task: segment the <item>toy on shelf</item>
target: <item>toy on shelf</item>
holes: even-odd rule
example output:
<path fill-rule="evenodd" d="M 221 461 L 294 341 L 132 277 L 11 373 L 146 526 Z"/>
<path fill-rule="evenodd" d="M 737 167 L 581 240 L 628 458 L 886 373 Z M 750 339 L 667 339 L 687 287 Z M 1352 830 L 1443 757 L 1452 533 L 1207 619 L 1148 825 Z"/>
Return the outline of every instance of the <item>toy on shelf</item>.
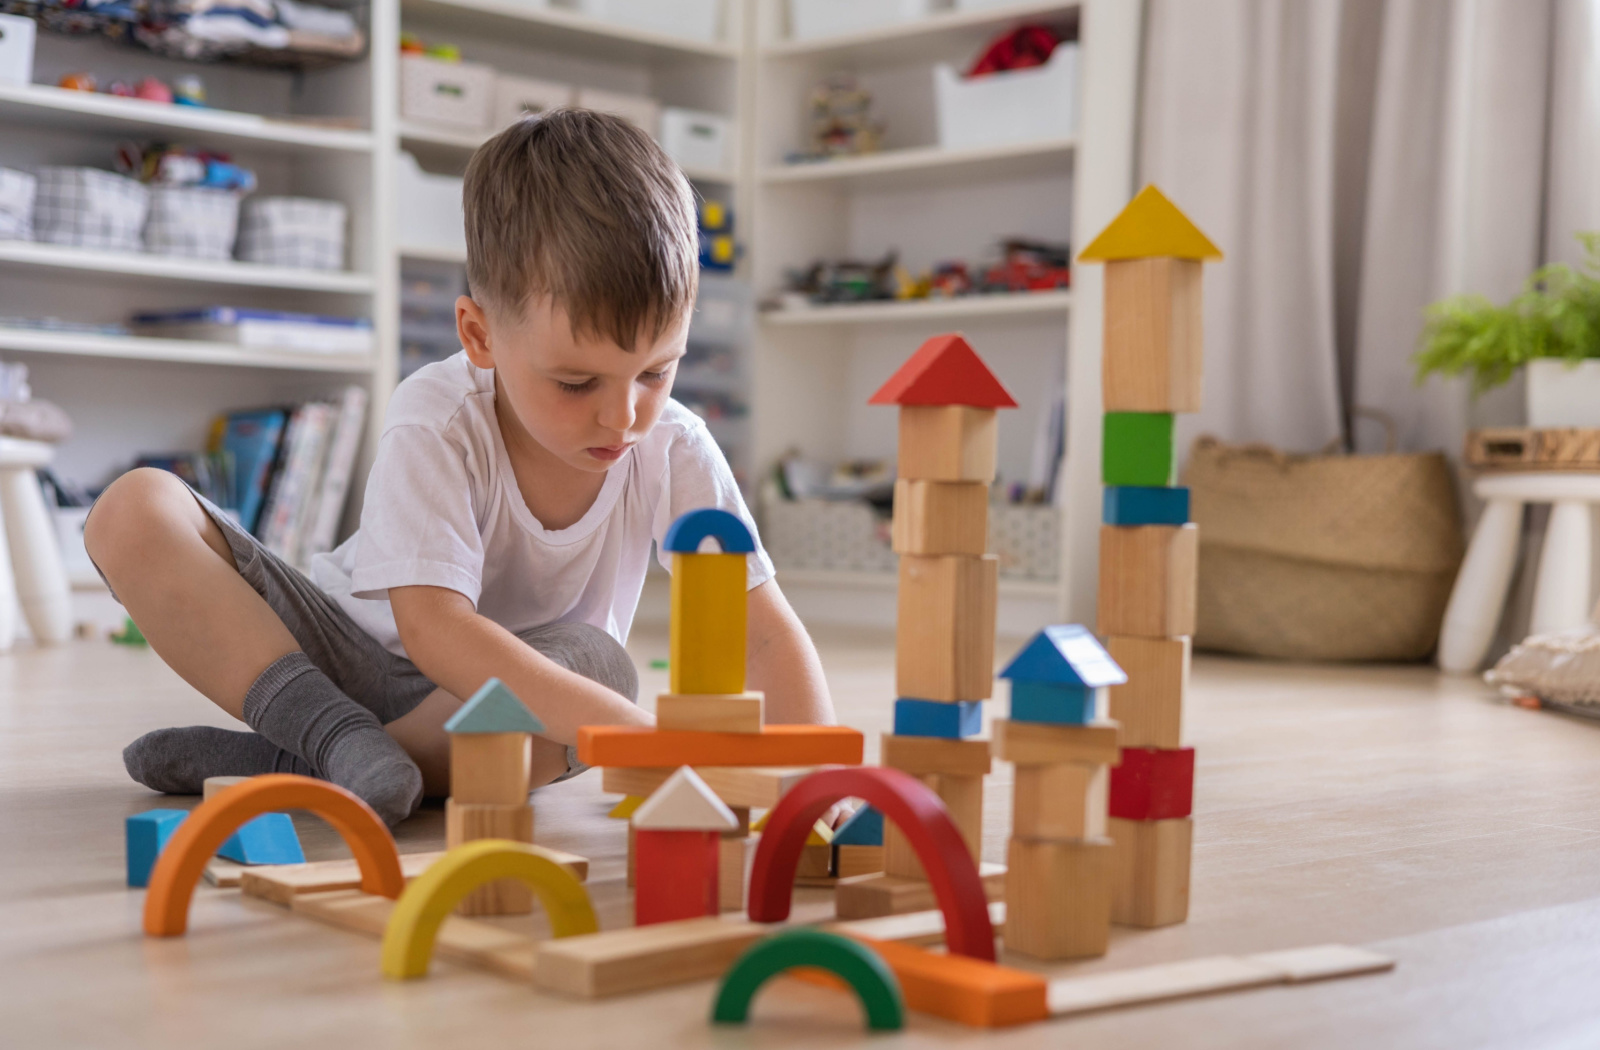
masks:
<path fill-rule="evenodd" d="M 807 151 L 790 156 L 791 162 L 824 160 L 831 157 L 857 155 L 876 152 L 881 146 L 884 129 L 883 122 L 872 118 L 872 94 L 862 88 L 852 74 L 840 73 L 826 78 L 812 93 L 809 104 L 809 130 Z"/>

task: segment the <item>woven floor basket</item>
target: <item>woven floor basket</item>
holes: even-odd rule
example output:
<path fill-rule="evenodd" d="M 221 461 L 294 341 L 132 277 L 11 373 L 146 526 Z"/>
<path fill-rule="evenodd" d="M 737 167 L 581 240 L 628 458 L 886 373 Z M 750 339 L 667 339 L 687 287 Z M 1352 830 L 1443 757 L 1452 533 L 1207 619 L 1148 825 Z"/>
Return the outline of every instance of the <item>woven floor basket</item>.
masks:
<path fill-rule="evenodd" d="M 1452 474 L 1443 454 L 1290 455 L 1262 446 L 1228 446 L 1204 436 L 1195 443 L 1182 481 L 1191 488 L 1192 517 L 1200 526 L 1200 547 L 1197 648 L 1297 660 L 1420 660 L 1432 652 L 1464 547 Z"/>

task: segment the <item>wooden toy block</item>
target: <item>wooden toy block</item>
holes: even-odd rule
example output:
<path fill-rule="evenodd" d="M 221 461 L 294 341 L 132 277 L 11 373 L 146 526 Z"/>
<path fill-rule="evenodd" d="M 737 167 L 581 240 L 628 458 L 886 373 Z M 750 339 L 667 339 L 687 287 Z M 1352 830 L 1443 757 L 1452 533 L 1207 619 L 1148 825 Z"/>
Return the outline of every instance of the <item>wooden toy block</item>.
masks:
<path fill-rule="evenodd" d="M 833 764 L 858 765 L 863 759 L 864 742 L 860 731 L 841 726 L 792 725 L 767 725 L 758 733 L 712 733 L 665 730 L 632 726 L 580 726 L 578 736 L 579 760 L 591 766 L 675 767 L 682 766 L 788 766 Z"/>
<path fill-rule="evenodd" d="M 932 884 L 921 878 L 911 878 L 881 873 L 838 882 L 835 892 L 836 915 L 841 919 L 866 919 L 928 910 L 937 906 Z M 983 863 L 978 866 L 987 901 L 1000 901 L 1004 899 L 1005 865 Z"/>
<path fill-rule="evenodd" d="M 755 551 L 754 538 L 749 529 L 742 520 L 730 512 L 719 508 L 710 507 L 691 510 L 681 515 L 672 522 L 662 540 L 662 548 L 665 552 L 690 554 L 699 552 L 704 540 L 714 538 L 723 554 L 749 554 Z"/>
<path fill-rule="evenodd" d="M 793 971 L 803 980 L 817 980 L 852 991 L 866 1016 L 868 1030 L 887 1031 L 903 1029 L 905 1007 L 898 980 L 875 951 L 862 942 L 817 929 L 799 928 L 780 932 L 756 944 L 741 956 L 723 977 L 713 1003 L 711 1020 L 719 1024 L 742 1024 L 747 1021 L 752 999 L 762 986 L 777 975 Z"/>
<path fill-rule="evenodd" d="M 823 928 L 837 933 L 875 941 L 888 941 L 918 947 L 935 946 L 944 943 L 945 921 L 942 911 L 930 910 L 868 919 L 840 921 L 824 924 Z M 1007 908 L 1003 901 L 987 904 L 992 928 L 1003 927 Z"/>
<path fill-rule="evenodd" d="M 1106 711 L 1101 699 L 1105 689 L 1093 689 L 1082 686 L 1064 686 L 1038 682 L 1012 681 L 1009 711 L 1011 721 L 1071 725 L 1089 724 L 1105 717 Z"/>
<path fill-rule="evenodd" d="M 737 733 L 760 733 L 763 720 L 763 694 L 759 692 L 747 692 L 735 695 L 693 695 L 663 694 L 658 697 L 656 709 L 657 727 L 661 729 Z"/>
<path fill-rule="evenodd" d="M 993 722 L 991 748 L 995 757 L 1022 766 L 1067 763 L 1094 765 L 1112 765 L 1119 760 L 1118 727 L 1115 722 L 1103 721 L 1085 725 L 1054 725 L 997 719 Z"/>
<path fill-rule="evenodd" d="M 435 937 L 433 954 L 525 982 L 533 979 L 538 942 L 525 933 L 453 914 L 444 920 Z M 350 931 L 380 938 L 384 936 L 397 901 L 364 893 L 357 889 L 303 893 L 292 898 L 292 907 L 295 914 Z"/>
<path fill-rule="evenodd" d="M 1098 627 L 1105 635 L 1170 638 L 1194 634 L 1197 595 L 1198 527 L 1192 524 L 1181 526 L 1101 527 L 1099 556 Z"/>
<path fill-rule="evenodd" d="M 1175 473 L 1174 416 L 1170 413 L 1132 412 L 1106 412 L 1103 418 L 1102 479 L 1104 485 L 1162 487 L 1171 486 Z"/>
<path fill-rule="evenodd" d="M 155 809 L 127 817 L 125 821 L 126 855 L 126 877 L 128 886 L 142 888 L 148 885 L 150 874 L 159 856 L 178 827 L 189 815 L 189 811 L 174 809 Z"/>
<path fill-rule="evenodd" d="M 203 873 L 204 880 L 209 885 L 221 888 L 233 888 L 241 886 L 243 873 L 250 870 L 247 866 L 214 856 L 208 863 Z"/>
<path fill-rule="evenodd" d="M 772 808 L 787 791 L 817 770 L 814 766 L 772 767 L 702 766 L 696 767 L 696 772 L 723 801 L 732 807 Z M 675 772 L 676 767 L 659 768 L 639 767 L 609 767 L 602 770 L 602 790 L 609 793 L 646 796 L 652 793 Z"/>
<path fill-rule="evenodd" d="M 239 883 L 242 894 L 289 907 L 299 895 L 359 888 L 360 872 L 354 860 L 341 859 L 293 865 L 243 869 Z M 400 855 L 402 875 L 408 883 L 445 855 L 445 850 Z M 554 850 L 547 850 L 580 881 L 585 881 L 588 873 L 588 859 L 581 856 Z"/>
<path fill-rule="evenodd" d="M 742 911 L 745 905 L 745 886 L 750 839 L 723 835 L 719 842 L 718 890 L 720 912 Z"/>
<path fill-rule="evenodd" d="M 899 695 L 946 701 L 982 700 L 992 695 L 998 571 L 998 557 L 901 555 L 899 569 L 896 657 L 896 684 Z"/>
<path fill-rule="evenodd" d="M 900 478 L 895 482 L 891 540 L 892 549 L 897 553 L 926 555 L 955 554 L 981 555 L 987 550 L 989 485 L 981 482 L 945 482 Z"/>
<path fill-rule="evenodd" d="M 451 797 L 463 804 L 519 805 L 527 801 L 530 788 L 532 735 L 525 731 L 499 733 L 450 733 L 451 771 Z"/>
<path fill-rule="evenodd" d="M 1109 486 L 1103 490 L 1102 520 L 1104 524 L 1124 526 L 1153 525 L 1181 525 L 1189 522 L 1190 506 L 1189 489 L 1181 487 Z"/>
<path fill-rule="evenodd" d="M 916 947 L 887 941 L 865 940 L 880 956 L 898 978 L 907 1008 L 975 1027 L 1003 1027 L 1039 1021 L 1048 1016 L 1047 983 L 1042 976 L 966 956 L 930 952 Z"/>
<path fill-rule="evenodd" d="M 209 799 L 221 791 L 251 778 L 243 776 L 214 776 L 203 779 L 202 789 L 202 800 Z"/>
<path fill-rule="evenodd" d="M 1114 818 L 1108 820 L 1108 833 L 1114 842 L 1112 920 L 1121 925 L 1149 928 L 1181 923 L 1187 919 L 1193 822 L 1191 817 L 1152 821 L 1133 821 Z"/>
<path fill-rule="evenodd" d="M 1110 774 L 1106 766 L 1069 763 L 1019 767 L 1014 770 L 1012 834 L 1021 838 L 1058 841 L 1106 837 Z"/>
<path fill-rule="evenodd" d="M 885 847 L 880 845 L 856 845 L 845 844 L 833 846 L 833 875 L 838 879 L 852 878 L 857 876 L 882 872 L 885 866 Z"/>
<path fill-rule="evenodd" d="M 636 926 L 720 914 L 718 877 L 721 860 L 721 836 L 715 831 L 675 830 L 653 830 L 636 826 L 637 867 L 634 916 Z"/>
<path fill-rule="evenodd" d="M 632 814 L 631 823 L 636 830 L 705 831 L 720 834 L 739 830 L 740 822 L 730 808 L 718 798 L 693 769 L 685 766 L 680 768 Z"/>
<path fill-rule="evenodd" d="M 1222 259 L 1222 253 L 1154 184 L 1147 184 L 1119 214 L 1078 255 L 1080 261 L 1090 262 L 1162 256 L 1184 259 Z"/>
<path fill-rule="evenodd" d="M 747 607 L 747 555 L 673 553 L 670 590 L 669 689 L 673 694 L 743 694 L 745 687 Z"/>
<path fill-rule="evenodd" d="M 1170 412 L 1197 413 L 1201 408 L 1203 342 L 1201 261 L 1168 257 L 1150 257 L 1106 262 L 1105 270 L 1102 387 L 1104 409 L 1111 411 Z"/>
<path fill-rule="evenodd" d="M 1112 911 L 1113 844 L 1107 839 L 1052 841 L 1014 837 L 1009 840 L 1006 885 L 1007 918 L 1003 934 L 1007 950 L 1045 960 L 1081 958 L 1104 955 L 1108 946 Z"/>
<path fill-rule="evenodd" d="M 923 774 L 918 777 L 939 796 L 960 833 L 969 854 L 975 862 L 981 857 L 983 804 L 983 774 L 954 775 L 950 774 Z M 886 824 L 884 831 L 885 857 L 885 870 L 891 874 L 905 877 L 926 879 L 927 875 L 914 849 L 905 834 L 892 824 Z"/>
<path fill-rule="evenodd" d="M 861 806 L 834 832 L 833 841 L 834 846 L 883 846 L 885 822 L 882 813 L 871 806 Z"/>
<path fill-rule="evenodd" d="M 272 865 L 305 863 L 305 857 L 291 817 L 285 813 L 268 813 L 250 820 L 237 829 L 217 851 L 217 855 L 240 864 L 251 865 Z"/>
<path fill-rule="evenodd" d="M 872 405 L 933 405 L 937 406 L 960 405 L 991 409 L 1016 407 L 1016 402 L 962 336 L 958 332 L 931 337 L 873 394 L 868 403 Z"/>
<path fill-rule="evenodd" d="M 881 737 L 880 764 L 916 775 L 936 774 L 962 777 L 983 776 L 991 771 L 992 765 L 988 741 L 965 739 L 948 739 L 924 736 L 903 736 L 885 734 Z"/>
<path fill-rule="evenodd" d="M 527 843 L 533 842 L 534 818 L 532 806 L 526 803 L 513 805 L 463 804 L 452 797 L 446 800 L 446 844 L 451 848 L 482 839 L 505 839 Z M 529 914 L 533 909 L 532 890 L 516 880 L 501 880 L 475 890 L 464 899 L 456 913 L 466 916 Z"/>
<path fill-rule="evenodd" d="M 802 850 L 796 876 L 796 884 L 826 885 L 831 883 L 834 878 L 832 870 L 832 844 L 807 843 Z"/>
<path fill-rule="evenodd" d="M 742 838 L 749 836 L 751 832 L 750 807 L 746 806 L 728 806 L 729 810 L 734 816 L 736 823 L 735 827 L 722 832 L 723 837 Z"/>
<path fill-rule="evenodd" d="M 1155 821 L 1189 816 L 1192 811 L 1195 754 L 1193 748 L 1169 749 L 1123 748 L 1120 765 L 1109 776 L 1109 816 L 1138 821 Z"/>
<path fill-rule="evenodd" d="M 545 726 L 498 678 L 490 678 L 444 724 L 445 731 L 452 734 L 544 733 Z"/>
<path fill-rule="evenodd" d="M 993 481 L 996 472 L 998 427 L 995 410 L 953 406 L 906 406 L 899 409 L 897 473 L 900 478 L 945 482 L 980 482 L 987 486 Z"/>
<path fill-rule="evenodd" d="M 746 948 L 769 934 L 770 927 L 750 922 L 709 918 L 700 918 L 540 942 L 534 973 L 535 984 L 546 990 L 586 998 L 608 997 L 720 976 Z"/>
<path fill-rule="evenodd" d="M 947 702 L 905 698 L 895 700 L 894 713 L 894 733 L 898 736 L 914 736 L 958 739 L 978 735 L 982 730 L 982 709 L 980 701 Z"/>
<path fill-rule="evenodd" d="M 1016 682 L 1097 688 L 1126 682 L 1126 675 L 1087 628 L 1076 624 L 1051 625 L 1036 633 L 1000 673 L 1000 677 Z"/>
<path fill-rule="evenodd" d="M 1181 746 L 1183 701 L 1187 691 L 1191 659 L 1191 641 L 1190 637 L 1152 638 L 1113 636 L 1107 640 L 1108 649 L 1130 675 L 1127 684 L 1110 687 L 1110 716 L 1121 724 L 1123 747 L 1177 748 Z"/>

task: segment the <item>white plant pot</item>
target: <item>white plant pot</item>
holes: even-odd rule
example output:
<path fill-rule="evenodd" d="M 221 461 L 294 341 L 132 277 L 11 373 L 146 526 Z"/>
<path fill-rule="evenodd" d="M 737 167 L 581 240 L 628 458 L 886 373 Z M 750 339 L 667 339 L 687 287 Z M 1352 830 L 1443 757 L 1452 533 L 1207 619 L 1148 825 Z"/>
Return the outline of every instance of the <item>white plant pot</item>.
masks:
<path fill-rule="evenodd" d="M 1600 359 L 1587 359 L 1570 366 L 1565 360 L 1551 358 L 1531 360 L 1526 367 L 1526 393 L 1527 425 L 1534 428 L 1556 428 L 1567 427 L 1600 428 Z"/>

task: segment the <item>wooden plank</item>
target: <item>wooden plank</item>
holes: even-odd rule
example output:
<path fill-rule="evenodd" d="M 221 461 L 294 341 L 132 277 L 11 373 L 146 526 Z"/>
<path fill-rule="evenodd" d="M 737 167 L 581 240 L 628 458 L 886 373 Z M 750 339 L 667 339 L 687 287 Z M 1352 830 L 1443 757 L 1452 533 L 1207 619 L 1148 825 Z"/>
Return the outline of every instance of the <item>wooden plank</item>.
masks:
<path fill-rule="evenodd" d="M 1112 818 L 1108 820 L 1108 833 L 1114 842 L 1112 919 L 1116 924 L 1147 928 L 1176 924 L 1186 920 L 1188 909 L 1193 820 L 1186 818 L 1150 821 L 1134 821 Z"/>
<path fill-rule="evenodd" d="M 1338 944 L 1328 944 L 1302 948 L 1251 954 L 1249 960 L 1280 970 L 1287 983 L 1296 984 L 1343 976 L 1351 976 L 1392 970 L 1395 965 L 1395 959 L 1370 950 Z"/>
<path fill-rule="evenodd" d="M 763 694 L 758 691 L 729 695 L 710 695 L 662 694 L 657 698 L 656 711 L 657 725 L 659 729 L 737 733 L 759 733 L 763 722 Z"/>
<path fill-rule="evenodd" d="M 931 885 L 921 878 L 909 878 L 882 873 L 839 881 L 835 892 L 836 914 L 841 919 L 865 919 L 928 910 L 938 906 Z M 1004 900 L 1005 865 L 982 863 L 979 867 L 987 898 L 991 901 Z"/>
<path fill-rule="evenodd" d="M 898 425 L 898 477 L 915 480 L 981 482 L 987 484 L 993 481 L 997 462 L 997 419 L 995 410 L 956 405 L 944 406 L 900 406 Z"/>
<path fill-rule="evenodd" d="M 1202 378 L 1201 264 L 1198 260 L 1150 257 L 1106 262 L 1104 281 L 1103 406 L 1108 411 L 1191 413 L 1200 411 Z"/>
<path fill-rule="evenodd" d="M 994 639 L 997 607 L 998 565 L 997 556 L 933 555 L 902 555 L 899 562 L 896 649 L 896 688 L 899 696 L 946 701 L 980 700 L 992 696 L 994 673 Z"/>
<path fill-rule="evenodd" d="M 1197 594 L 1198 525 L 1190 524 L 1182 526 L 1101 526 L 1100 534 L 1097 630 L 1101 635 L 1170 638 L 1194 635 Z"/>
<path fill-rule="evenodd" d="M 881 764 L 919 776 L 929 774 L 946 774 L 962 776 L 985 776 L 991 771 L 992 763 L 988 741 L 977 739 L 956 739 L 897 735 L 886 733 L 881 736 Z"/>
<path fill-rule="evenodd" d="M 720 976 L 744 950 L 776 928 L 739 920 L 707 917 L 552 940 L 541 943 L 532 978 L 540 988 L 584 998 L 597 998 L 690 982 Z"/>
<path fill-rule="evenodd" d="M 451 914 L 440 927 L 435 943 L 435 955 L 525 981 L 533 979 L 538 944 L 526 934 Z M 396 902 L 356 890 L 300 894 L 293 899 L 293 912 L 344 929 L 381 938 Z"/>
<path fill-rule="evenodd" d="M 1190 637 L 1156 638 L 1113 636 L 1107 639 L 1106 647 L 1110 655 L 1127 674 L 1128 682 L 1110 687 L 1110 717 L 1122 725 L 1122 746 L 1172 749 L 1182 746 L 1182 713 L 1191 667 L 1191 641 Z"/>
<path fill-rule="evenodd" d="M 243 894 L 290 907 L 297 895 L 358 888 L 362 879 L 354 859 L 344 859 L 301 864 L 248 868 L 241 875 L 240 887 Z M 408 881 L 420 874 L 435 861 L 445 855 L 443 851 L 400 855 L 402 874 Z M 588 859 L 581 856 L 552 850 L 559 862 L 572 871 L 580 881 L 587 881 Z"/>
<path fill-rule="evenodd" d="M 995 719 L 992 724 L 992 749 L 995 757 L 1019 765 L 1046 765 L 1064 763 L 1096 765 L 1112 765 L 1120 760 L 1118 723 L 1103 720 L 1083 725 L 1062 725 Z"/>
<path fill-rule="evenodd" d="M 1008 906 L 1004 937 L 1007 950 L 1047 961 L 1102 956 L 1109 945 L 1112 905 L 1113 844 L 1108 838 L 1059 842 L 1013 837 L 1009 840 L 1005 898 Z"/>
<path fill-rule="evenodd" d="M 866 919 L 843 921 L 826 924 L 823 928 L 834 932 L 871 940 L 896 942 L 923 947 L 940 944 L 944 942 L 945 926 L 943 911 L 934 909 L 924 911 Z M 1007 905 L 1002 900 L 988 904 L 991 923 L 997 929 L 1004 925 Z"/>
<path fill-rule="evenodd" d="M 791 788 L 822 767 L 815 766 L 743 767 L 695 766 L 695 772 L 729 807 L 749 807 L 769 809 Z M 602 791 L 639 796 L 648 796 L 671 776 L 676 767 L 608 767 L 602 770 Z"/>
<path fill-rule="evenodd" d="M 930 555 L 951 554 L 982 555 L 988 548 L 989 485 L 982 482 L 946 482 L 900 478 L 895 482 L 891 540 L 892 549 L 897 553 Z"/>
<path fill-rule="evenodd" d="M 794 725 L 768 725 L 759 733 L 712 733 L 660 730 L 649 726 L 580 726 L 578 737 L 578 759 L 591 766 L 660 767 L 694 766 L 857 765 L 863 760 L 864 740 L 860 731 L 844 726 Z"/>
<path fill-rule="evenodd" d="M 907 1008 L 975 1027 L 1003 1027 L 1043 1020 L 1048 1016 L 1048 982 L 1041 976 L 967 956 L 937 953 L 894 942 L 865 940 L 897 976 Z"/>
<path fill-rule="evenodd" d="M 203 874 L 205 881 L 210 885 L 222 888 L 233 888 L 241 885 L 243 873 L 250 869 L 246 866 L 220 857 L 214 857 L 208 862 Z"/>
<path fill-rule="evenodd" d="M 1485 428 L 1468 432 L 1463 458 L 1470 467 L 1482 470 L 1506 469 L 1523 471 L 1532 470 L 1592 470 L 1600 468 L 1600 428 L 1549 428 L 1507 427 L 1503 428 Z"/>

